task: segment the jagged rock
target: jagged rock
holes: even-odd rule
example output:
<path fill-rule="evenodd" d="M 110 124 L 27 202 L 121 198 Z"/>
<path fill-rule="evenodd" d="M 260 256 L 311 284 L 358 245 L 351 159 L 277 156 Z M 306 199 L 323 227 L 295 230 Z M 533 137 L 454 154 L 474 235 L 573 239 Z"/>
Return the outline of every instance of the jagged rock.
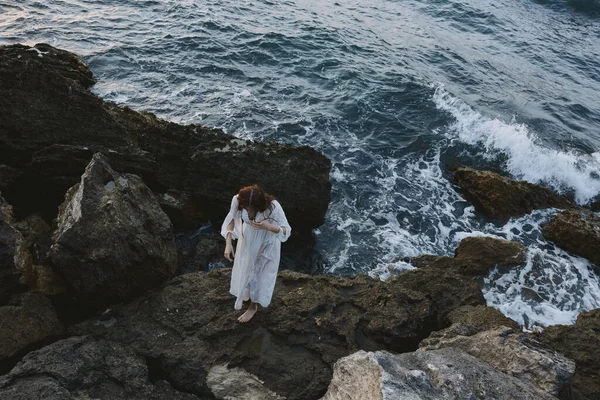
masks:
<path fill-rule="evenodd" d="M 453 171 L 455 182 L 461 189 L 466 199 L 472 203 L 478 211 L 490 218 L 500 220 L 505 220 L 527 214 L 537 209 L 550 208 L 567 208 L 573 205 L 569 200 L 543 187 L 523 181 L 516 181 L 489 171 L 480 171 L 467 168 L 458 168 Z"/>
<path fill-rule="evenodd" d="M 322 396 L 331 378 L 331 369 L 334 361 L 359 349 L 373 350 L 412 351 L 432 330 L 445 328 L 450 310 L 465 305 L 479 305 L 484 303 L 481 291 L 472 280 L 446 271 L 434 269 L 408 271 L 384 283 L 364 276 L 348 279 L 332 276 L 313 276 L 287 271 L 279 273 L 272 304 L 266 309 L 261 308 L 248 324 L 240 324 L 235 320 L 240 313 L 233 310 L 234 298 L 229 295 L 230 269 L 218 269 L 205 274 L 187 274 L 174 278 L 147 297 L 113 309 L 115 324 L 110 327 L 89 321 L 72 328 L 74 334 L 94 334 L 116 341 L 157 362 L 173 384 L 189 393 L 210 394 L 207 382 L 209 371 L 216 365 L 228 364 L 232 368 L 238 367 L 259 378 L 270 391 L 289 399 L 316 399 Z"/>
<path fill-rule="evenodd" d="M 557 396 L 569 390 L 575 369 L 574 362 L 542 345 L 523 333 L 514 333 L 513 328 L 501 327 L 467 336 L 457 335 L 450 326 L 448 332 L 442 331 L 421 342 L 420 350 L 435 350 L 448 347 L 460 349 L 473 356 L 493 366 L 499 371 L 513 376 L 526 383 L 530 383 L 550 395 Z"/>
<path fill-rule="evenodd" d="M 156 198 L 139 177 L 131 174 L 118 174 L 109 166 L 105 157 L 96 153 L 81 178 L 81 182 L 69 190 L 57 216 L 57 228 L 53 235 L 54 243 L 51 248 L 50 257 L 54 266 L 74 289 L 82 300 L 91 305 L 102 306 L 126 300 L 158 285 L 176 271 L 177 254 L 171 222 L 161 209 Z"/>
<path fill-rule="evenodd" d="M 0 204 L 0 298 L 7 298 L 14 289 L 18 286 L 21 275 L 21 271 L 25 269 L 26 258 L 26 252 L 21 233 L 14 227 L 14 223 L 11 206 L 4 204 Z"/>
<path fill-rule="evenodd" d="M 64 329 L 61 324 L 49 299 L 42 294 L 33 293 L 15 294 L 7 306 L 0 307 L 0 351 L 0 359 L 5 359 L 10 357 L 25 349 L 31 345 L 59 337 L 65 333 Z"/>
<path fill-rule="evenodd" d="M 14 367 L 10 373 L 0 378 L 0 400 L 18 400 L 41 399 L 49 400 L 88 399 L 119 400 L 123 399 L 142 400 L 198 400 L 197 396 L 177 391 L 166 381 L 153 379 L 145 361 L 129 349 L 117 343 L 86 337 L 72 337 L 54 343 L 39 350 L 29 353 Z"/>
<path fill-rule="evenodd" d="M 77 182 L 92 155 L 97 152 L 103 152 L 117 171 L 138 174 L 155 193 L 180 192 L 187 201 L 186 207 L 198 215 L 216 222 L 227 213 L 232 196 L 244 185 L 258 183 L 271 193 L 278 196 L 295 231 L 309 231 L 323 223 L 330 198 L 331 183 L 329 179 L 330 161 L 311 148 L 272 143 L 260 143 L 238 139 L 217 130 L 195 125 L 183 126 L 158 119 L 150 113 L 141 113 L 103 101 L 88 90 L 95 82 L 91 72 L 76 55 L 42 43 L 32 47 L 18 45 L 0 46 L 0 85 L 4 94 L 0 99 L 0 159 L 5 166 L 22 174 L 6 180 L 5 187 L 0 187 L 8 200 L 19 205 L 25 215 L 39 211 L 52 218 L 66 190 Z"/>
<path fill-rule="evenodd" d="M 534 334 L 536 339 L 575 361 L 576 368 L 572 386 L 572 400 L 600 399 L 600 371 L 598 367 L 600 363 L 600 308 L 587 312 L 581 313 L 574 325 L 556 325 L 547 327 L 543 332 Z"/>
<path fill-rule="evenodd" d="M 525 250 L 524 246 L 519 243 L 490 237 L 484 237 L 479 236 L 464 238 L 456 249 L 454 258 L 450 257 L 440 256 L 424 255 L 416 257 L 411 261 L 412 265 L 418 268 L 430 267 L 450 269 L 459 274 L 467 276 L 479 276 L 489 274 L 490 270 L 496 267 L 506 267 L 517 266 L 523 263 Z"/>
<path fill-rule="evenodd" d="M 555 397 L 541 391 L 532 385 L 496 370 L 486 363 L 458 349 L 446 348 L 441 350 L 425 351 L 394 355 L 385 351 L 371 352 L 360 351 L 338 361 L 335 365 L 333 378 L 327 392 L 321 400 L 360 400 L 425 399 L 438 400 L 489 399 L 524 400 L 555 399 Z"/>
<path fill-rule="evenodd" d="M 557 215 L 543 226 L 543 233 L 545 238 L 555 243 L 560 247 L 572 253 L 586 258 L 600 267 L 600 217 L 594 213 L 583 209 L 573 209 L 571 210 L 566 210 Z"/>

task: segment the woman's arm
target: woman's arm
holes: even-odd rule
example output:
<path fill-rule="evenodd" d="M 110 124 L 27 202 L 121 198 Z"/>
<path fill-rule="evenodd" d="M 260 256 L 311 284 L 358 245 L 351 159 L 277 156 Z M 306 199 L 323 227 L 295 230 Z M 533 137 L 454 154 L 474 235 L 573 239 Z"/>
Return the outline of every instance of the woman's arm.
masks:
<path fill-rule="evenodd" d="M 255 222 L 251 221 L 250 223 L 254 228 L 259 229 L 265 229 L 278 235 L 278 239 L 283 242 L 287 240 L 291 231 L 291 228 L 288 223 L 282 208 L 281 207 L 278 202 L 274 201 L 274 208 L 270 219 L 275 223 L 271 223 L 266 220 L 259 222 Z"/>
<path fill-rule="evenodd" d="M 236 215 L 238 211 L 238 200 L 236 194 L 232 199 L 230 210 L 225 219 L 223 223 L 221 228 L 221 232 L 222 236 L 226 239 L 226 246 L 224 256 L 227 260 L 232 261 L 235 255 L 232 243 L 232 239 L 237 239 L 235 232 L 235 221 Z"/>

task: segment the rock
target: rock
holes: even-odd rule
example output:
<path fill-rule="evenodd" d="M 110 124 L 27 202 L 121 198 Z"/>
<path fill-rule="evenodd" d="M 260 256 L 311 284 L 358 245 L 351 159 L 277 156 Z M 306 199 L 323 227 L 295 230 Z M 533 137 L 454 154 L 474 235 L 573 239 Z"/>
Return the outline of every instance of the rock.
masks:
<path fill-rule="evenodd" d="M 433 331 L 430 336 L 422 341 L 419 345 L 421 347 L 436 343 L 442 340 L 447 340 L 459 336 L 471 336 L 481 332 L 500 327 L 513 329 L 516 333 L 521 330 L 520 324 L 505 316 L 499 311 L 493 308 L 483 305 L 473 306 L 468 305 L 457 308 L 449 313 L 448 319 L 451 324 L 450 326 L 440 331 Z"/>
<path fill-rule="evenodd" d="M 573 400 L 594 399 L 600 399 L 600 371 L 598 367 L 600 363 L 600 308 L 587 312 L 581 313 L 574 325 L 556 325 L 547 327 L 543 332 L 534 334 L 534 338 L 575 361 L 576 368 L 572 386 L 572 396 Z"/>
<path fill-rule="evenodd" d="M 45 264 L 50 250 L 51 242 L 51 227 L 38 215 L 34 214 L 16 223 L 15 226 L 21 233 L 23 238 L 23 247 L 28 250 L 25 255 L 26 259 L 23 272 L 21 270 L 20 282 L 28 286 L 30 290 L 50 295 L 60 294 L 67 291 L 67 284 L 58 274 Z"/>
<path fill-rule="evenodd" d="M 467 305 L 458 308 L 450 312 L 448 317 L 452 325 L 459 324 L 472 326 L 479 332 L 503 326 L 506 327 L 511 328 L 516 332 L 521 330 L 521 326 L 515 321 L 507 317 L 498 310 L 484 305 L 473 306 Z"/>
<path fill-rule="evenodd" d="M 417 268 L 431 267 L 438 268 L 450 269 L 456 273 L 467 276 L 477 276 L 488 275 L 491 269 L 516 266 L 522 264 L 525 258 L 525 247 L 519 243 L 490 237 L 482 237 L 478 236 L 464 238 L 455 251 L 454 258 L 442 256 L 423 255 L 414 258 L 411 262 Z"/>
<path fill-rule="evenodd" d="M 51 248 L 50 257 L 55 268 L 74 289 L 84 302 L 99 307 L 127 300 L 161 283 L 176 271 L 177 254 L 171 223 L 152 193 L 139 177 L 131 174 L 118 174 L 108 164 L 104 156 L 96 154 L 86 169 L 79 184 L 70 189 L 59 211 L 56 230 L 53 235 L 54 243 Z"/>
<path fill-rule="evenodd" d="M 72 337 L 57 342 L 26 355 L 12 370 L 9 374 L 0 378 L 0 400 L 10 400 L 46 399 L 51 400 L 78 399 L 92 399 L 115 400 L 125 399 L 140 400 L 168 400 L 172 399 L 191 400 L 198 400 L 197 396 L 177 391 L 166 381 L 153 379 L 145 360 L 136 355 L 133 351 L 117 343 L 86 337 Z"/>
<path fill-rule="evenodd" d="M 203 237 L 191 239 L 178 237 L 177 241 L 181 251 L 181 264 L 178 272 L 183 273 L 189 273 L 209 270 L 209 265 L 226 265 L 231 266 L 231 263 L 224 259 L 223 255 L 225 247 L 225 241 L 221 238 Z"/>
<path fill-rule="evenodd" d="M 451 347 L 459 349 L 491 365 L 499 371 L 514 376 L 522 381 L 533 385 L 552 396 L 557 396 L 569 390 L 575 369 L 575 365 L 573 361 L 545 347 L 525 334 L 513 333 L 512 328 L 500 327 L 468 336 L 456 335 L 451 326 L 448 336 L 444 335 L 445 331 L 438 332 L 422 342 L 420 348 L 422 350 L 434 350 Z"/>
<path fill-rule="evenodd" d="M 228 369 L 227 365 L 216 365 L 210 369 L 207 378 L 207 384 L 211 391 L 218 400 L 244 400 L 248 399 L 257 400 L 284 400 L 285 398 L 280 396 L 266 388 L 263 384 L 257 377 L 238 367 Z"/>
<path fill-rule="evenodd" d="M 11 357 L 30 346 L 40 342 L 43 342 L 57 338 L 64 335 L 65 331 L 61 324 L 49 299 L 42 294 L 32 293 L 25 293 L 12 296 L 10 303 L 6 306 L 0 307 L 0 326 L 0 359 L 5 359 Z"/>
<path fill-rule="evenodd" d="M 279 273 L 272 304 L 267 308 L 261 308 L 248 324 L 239 324 L 236 320 L 240 312 L 233 310 L 234 298 L 229 295 L 230 269 L 219 269 L 203 274 L 187 274 L 176 277 L 148 296 L 112 309 L 116 323 L 109 327 L 89 320 L 72 328 L 72 334 L 94 334 L 120 343 L 149 359 L 155 360 L 173 385 L 187 392 L 205 396 L 211 393 L 208 376 L 215 365 L 227 365 L 231 368 L 240 368 L 262 381 L 267 389 L 288 399 L 317 399 L 323 395 L 331 378 L 332 366 L 335 361 L 359 349 L 373 350 L 412 351 L 432 330 L 445 328 L 450 311 L 464 305 L 479 305 L 484 303 L 481 291 L 472 280 L 447 271 L 432 269 L 408 271 L 386 282 L 360 276 L 350 279 L 332 276 L 312 276 L 289 271 Z"/>
<path fill-rule="evenodd" d="M 27 259 L 25 247 L 23 244 L 23 238 L 20 232 L 14 227 L 14 223 L 11 206 L 4 204 L 0 204 L 0 298 L 8 298 L 14 289 L 18 286 L 21 275 L 21 271 L 25 269 L 25 264 Z"/>
<path fill-rule="evenodd" d="M 545 238 L 555 243 L 560 247 L 572 253 L 588 259 L 593 263 L 600 266 L 600 217 L 594 213 L 583 209 L 566 210 L 557 215 L 544 225 L 542 229 Z"/>
<path fill-rule="evenodd" d="M 428 399 L 434 400 L 463 399 L 536 399 L 555 399 L 555 397 L 542 392 L 532 385 L 498 371 L 480 360 L 456 348 L 446 348 L 441 350 L 425 351 L 394 355 L 385 351 L 371 352 L 360 351 L 338 361 L 335 365 L 333 378 L 326 394 L 322 399 L 329 400 Z"/>
<path fill-rule="evenodd" d="M 0 85 L 5 95 L 0 98 L 0 159 L 5 166 L 21 174 L 5 180 L 7 199 L 20 206 L 20 216 L 40 211 L 48 219 L 53 218 L 66 190 L 78 181 L 93 153 L 103 152 L 117 171 L 138 174 L 156 194 L 179 193 L 186 202 L 182 207 L 201 218 L 218 222 L 226 215 L 233 195 L 244 185 L 257 183 L 279 198 L 295 231 L 310 231 L 323 223 L 330 198 L 331 184 L 329 178 L 331 162 L 312 148 L 273 143 L 260 143 L 238 139 L 219 130 L 195 125 L 182 126 L 159 119 L 149 113 L 138 112 L 103 101 L 88 90 L 96 82 L 91 72 L 76 55 L 42 43 L 33 47 L 18 45 L 0 46 Z"/>
<path fill-rule="evenodd" d="M 569 200 L 543 187 L 523 181 L 515 181 L 489 171 L 480 171 L 467 168 L 457 168 L 452 172 L 456 183 L 460 187 L 466 199 L 472 203 L 477 210 L 489 218 L 499 220 L 506 220 L 527 214 L 537 209 L 550 208 L 566 208 L 574 206 Z"/>

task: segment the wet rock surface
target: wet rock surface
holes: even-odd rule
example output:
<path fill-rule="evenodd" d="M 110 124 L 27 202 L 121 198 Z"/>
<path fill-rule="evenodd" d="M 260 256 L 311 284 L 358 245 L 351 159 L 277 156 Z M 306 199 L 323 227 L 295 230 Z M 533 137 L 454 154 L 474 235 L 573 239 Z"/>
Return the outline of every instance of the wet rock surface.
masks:
<path fill-rule="evenodd" d="M 571 398 L 576 400 L 591 399 L 600 399 L 600 371 L 598 367 L 600 363 L 600 308 L 587 312 L 581 313 L 574 325 L 558 325 L 547 327 L 542 333 L 534 334 L 535 339 L 550 346 L 554 350 L 561 353 L 575 361 L 576 368 L 573 380 Z"/>
<path fill-rule="evenodd" d="M 19 205 L 19 215 L 41 212 L 49 219 L 53 218 L 66 190 L 76 184 L 93 154 L 100 151 L 107 155 L 111 164 L 117 171 L 137 174 L 156 194 L 179 193 L 184 202 L 176 207 L 189 217 L 217 220 L 222 219 L 229 207 L 232 196 L 244 185 L 256 183 L 280 198 L 292 226 L 299 231 L 309 231 L 323 223 L 330 197 L 331 184 L 329 180 L 330 161 L 312 148 L 273 143 L 261 143 L 237 139 L 218 130 L 195 125 L 183 126 L 158 119 L 150 113 L 138 112 L 103 101 L 89 91 L 95 80 L 90 70 L 75 54 L 44 44 L 34 46 L 14 45 L 0 47 L 0 85 L 4 94 L 0 99 L 0 159 L 7 174 L 0 181 L 0 190 L 9 201 Z M 46 200 L 42 204 L 37 201 L 41 196 Z"/>
<path fill-rule="evenodd" d="M 412 265 L 418 268 L 432 267 L 437 268 L 449 269 L 459 274 L 467 276 L 478 276 L 487 275 L 494 268 L 504 268 L 517 266 L 523 263 L 525 250 L 524 246 L 519 243 L 490 237 L 468 237 L 462 240 L 456 249 L 454 257 L 424 255 L 416 257 L 411 261 Z"/>
<path fill-rule="evenodd" d="M 65 334 L 65 330 L 58 319 L 55 311 L 49 299 L 42 294 L 36 293 L 24 293 L 22 294 L 13 295 L 8 305 L 0 307 L 0 352 L 0 361 L 11 357 L 30 346 L 40 342 L 55 339 Z"/>
<path fill-rule="evenodd" d="M 449 312 L 460 305 L 483 305 L 482 295 L 475 282 L 447 271 L 435 270 L 412 271 L 402 274 L 386 283 L 363 276 L 347 279 L 331 276 L 312 276 L 285 271 L 279 275 L 272 304 L 267 309 L 261 309 L 248 324 L 240 324 L 235 320 L 240 313 L 233 310 L 234 299 L 228 294 L 230 270 L 220 269 L 206 274 L 189 274 L 177 277 L 149 296 L 113 310 L 116 323 L 109 327 L 90 321 L 72 328 L 72 333 L 97 335 L 120 343 L 157 363 L 173 385 L 184 391 L 201 395 L 211 394 L 207 381 L 209 372 L 214 365 L 228 364 L 230 368 L 239 367 L 260 379 L 268 390 L 290 399 L 316 399 L 324 394 L 331 378 L 332 366 L 335 361 L 359 349 L 376 350 L 410 351 L 434 329 L 443 328 Z"/>
<path fill-rule="evenodd" d="M 404 399 L 427 399 L 438 400 L 457 399 L 504 399 L 508 400 L 519 399 L 555 399 L 555 397 L 537 389 L 534 385 L 498 371 L 486 363 L 456 348 L 447 348 L 439 350 L 425 351 L 394 355 L 385 351 L 371 352 L 360 351 L 338 361 L 335 365 L 333 379 L 323 400 Z"/>
<path fill-rule="evenodd" d="M 74 289 L 81 300 L 89 304 L 100 307 L 127 300 L 161 283 L 175 272 L 177 261 L 177 253 L 171 222 L 160 207 L 156 198 L 139 177 L 131 174 L 119 174 L 112 169 L 104 156 L 96 153 L 82 176 L 80 183 L 70 189 L 59 211 L 56 230 L 53 235 L 53 244 L 50 251 L 50 257 L 55 268 Z"/>
<path fill-rule="evenodd" d="M 566 210 L 557 215 L 543 226 L 543 233 L 545 238 L 555 243 L 560 247 L 572 253 L 580 256 L 586 258 L 598 266 L 600 266 L 600 217 L 594 213 L 584 209 L 573 209 Z"/>
<path fill-rule="evenodd" d="M 118 400 L 122 399 L 157 400 L 199 400 L 198 396 L 177 391 L 169 383 L 162 379 L 154 379 L 146 361 L 127 348 L 117 343 L 86 337 L 71 337 L 57 342 L 26 355 L 9 374 L 0 377 L 0 400 L 19 400 L 42 399 L 48 400 L 89 399 Z"/>
<path fill-rule="evenodd" d="M 456 168 L 453 172 L 454 179 L 467 200 L 473 204 L 477 210 L 489 218 L 499 220 L 505 220 L 527 214 L 537 209 L 550 208 L 567 208 L 574 205 L 569 200 L 543 187 L 523 181 L 516 181 L 489 171 L 481 171 L 468 168 Z"/>

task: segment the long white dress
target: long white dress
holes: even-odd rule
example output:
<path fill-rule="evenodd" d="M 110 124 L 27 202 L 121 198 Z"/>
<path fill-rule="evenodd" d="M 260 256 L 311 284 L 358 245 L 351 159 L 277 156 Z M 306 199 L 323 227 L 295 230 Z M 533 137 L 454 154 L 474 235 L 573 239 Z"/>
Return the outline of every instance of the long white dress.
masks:
<path fill-rule="evenodd" d="M 232 238 L 237 240 L 231 280 L 230 293 L 236 297 L 235 310 L 241 309 L 243 301 L 250 300 L 266 308 L 270 304 L 276 280 L 281 254 L 281 243 L 286 241 L 290 237 L 291 229 L 281 206 L 276 200 L 272 201 L 272 206 L 263 212 L 257 212 L 255 218 L 256 222 L 266 221 L 282 228 L 277 233 L 264 229 L 257 229 L 250 225 L 246 209 L 238 210 L 238 199 L 236 194 L 232 200 L 230 210 L 223 223 L 221 230 L 222 237 L 226 237 L 227 233 L 231 232 Z M 230 221 L 234 221 L 233 230 L 227 230 Z"/>

